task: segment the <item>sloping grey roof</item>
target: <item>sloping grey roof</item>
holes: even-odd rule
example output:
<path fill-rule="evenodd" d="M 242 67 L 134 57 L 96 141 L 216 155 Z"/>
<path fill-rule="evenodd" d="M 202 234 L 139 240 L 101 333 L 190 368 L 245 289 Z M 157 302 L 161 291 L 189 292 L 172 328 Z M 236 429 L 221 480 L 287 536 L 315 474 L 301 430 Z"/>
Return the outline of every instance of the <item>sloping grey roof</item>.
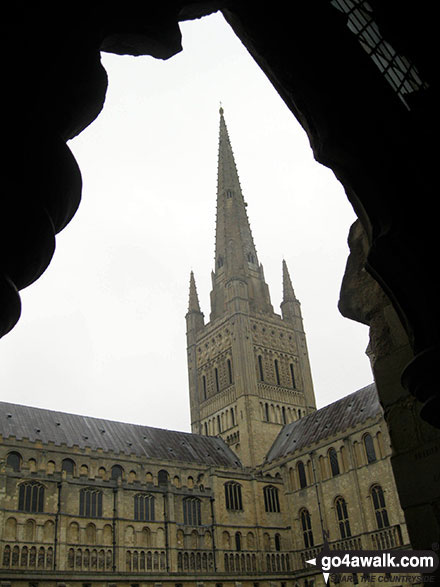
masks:
<path fill-rule="evenodd" d="M 268 463 L 329 437 L 346 430 L 382 413 L 382 409 L 379 402 L 375 384 L 371 384 L 301 419 L 286 425 L 278 435 L 267 456 L 265 462 Z"/>
<path fill-rule="evenodd" d="M 76 445 L 80 448 L 89 447 L 94 450 L 99 448 L 117 453 L 132 454 L 146 458 L 239 468 L 241 464 L 238 458 L 221 438 L 200 435 L 90 417 L 3 402 L 0 402 L 0 434 L 5 438 L 14 436 L 18 439 L 26 438 L 33 442 L 38 440 L 45 444 L 51 442 L 69 447 Z"/>

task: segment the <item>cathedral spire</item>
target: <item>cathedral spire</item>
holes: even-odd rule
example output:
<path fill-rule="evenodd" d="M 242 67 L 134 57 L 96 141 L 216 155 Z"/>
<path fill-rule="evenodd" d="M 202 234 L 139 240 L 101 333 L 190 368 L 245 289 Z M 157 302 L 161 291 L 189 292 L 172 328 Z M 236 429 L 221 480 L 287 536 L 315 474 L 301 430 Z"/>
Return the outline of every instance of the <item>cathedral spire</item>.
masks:
<path fill-rule="evenodd" d="M 252 263 L 256 268 L 258 264 L 257 255 L 246 211 L 246 205 L 244 201 L 234 157 L 224 116 L 224 110 L 220 106 L 220 120 L 218 164 L 217 203 L 215 266 L 215 272 L 224 267 L 224 272 L 229 276 L 244 276 L 248 274 L 248 263 Z"/>
<path fill-rule="evenodd" d="M 261 264 L 259 263 L 246 209 L 233 152 L 224 116 L 224 109 L 220 107 L 220 118 L 218 162 L 216 231 L 215 256 L 215 267 L 213 275 L 213 289 L 211 293 L 211 319 L 223 316 L 226 311 L 246 310 L 252 313 L 258 312 L 273 313 L 268 287 L 265 282 Z"/>

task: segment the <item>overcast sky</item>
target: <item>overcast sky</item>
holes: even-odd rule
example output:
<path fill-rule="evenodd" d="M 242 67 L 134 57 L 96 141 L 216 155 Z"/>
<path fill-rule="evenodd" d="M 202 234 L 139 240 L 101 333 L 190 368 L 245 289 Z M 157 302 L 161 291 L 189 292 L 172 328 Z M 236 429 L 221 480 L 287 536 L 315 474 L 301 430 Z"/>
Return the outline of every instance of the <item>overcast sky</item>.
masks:
<path fill-rule="evenodd" d="M 190 431 L 186 354 L 185 318 L 188 302 L 189 273 L 194 270 L 202 311 L 209 320 L 209 298 L 214 252 L 219 104 L 223 106 L 256 247 L 265 272 L 275 311 L 279 312 L 282 292 L 282 259 L 286 258 L 297 297 L 301 302 L 318 408 L 373 382 L 365 350 L 368 343 L 368 328 L 341 317 L 336 306 L 348 252 L 347 235 L 355 216 L 342 187 L 330 170 L 315 162 L 306 134 L 219 13 L 196 21 L 182 23 L 183 52 L 166 61 L 145 57 L 101 55 L 110 81 L 105 106 L 98 119 L 69 144 L 81 169 L 83 180 L 82 203 L 70 224 L 57 237 L 56 251 L 48 269 L 39 280 L 21 292 L 23 309 L 19 324 L 0 341 L 0 399 L 11 402 L 172 429 Z"/>

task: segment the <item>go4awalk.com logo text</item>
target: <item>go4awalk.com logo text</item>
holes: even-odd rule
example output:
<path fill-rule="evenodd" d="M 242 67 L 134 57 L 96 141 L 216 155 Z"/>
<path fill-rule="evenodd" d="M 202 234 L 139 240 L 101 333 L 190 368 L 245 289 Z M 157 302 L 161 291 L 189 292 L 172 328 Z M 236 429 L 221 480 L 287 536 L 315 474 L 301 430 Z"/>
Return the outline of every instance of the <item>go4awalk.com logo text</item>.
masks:
<path fill-rule="evenodd" d="M 397 574 L 408 575 L 408 582 L 411 582 L 411 577 L 417 576 L 420 581 L 422 575 L 429 576 L 429 574 L 435 572 L 439 565 L 438 555 L 433 551 L 394 550 L 378 551 L 365 550 L 351 551 L 330 550 L 327 542 L 320 554 L 314 559 L 305 561 L 323 572 L 326 585 L 331 574 L 355 574 L 359 573 L 367 575 L 374 573 Z"/>

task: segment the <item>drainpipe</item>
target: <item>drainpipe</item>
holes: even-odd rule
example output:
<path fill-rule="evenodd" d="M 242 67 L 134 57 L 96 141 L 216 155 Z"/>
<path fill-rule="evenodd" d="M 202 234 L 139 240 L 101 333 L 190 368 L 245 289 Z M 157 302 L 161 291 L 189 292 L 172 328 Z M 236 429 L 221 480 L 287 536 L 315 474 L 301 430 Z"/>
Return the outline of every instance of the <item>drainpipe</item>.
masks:
<path fill-rule="evenodd" d="M 165 531 L 165 541 L 166 563 L 166 568 L 168 574 L 170 569 L 169 560 L 169 550 L 168 527 L 168 520 L 167 507 L 168 487 L 168 483 L 165 492 L 163 495 L 163 512 Z"/>
<path fill-rule="evenodd" d="M 113 530 L 112 535 L 113 533 L 112 542 L 113 554 L 113 558 L 112 571 L 116 573 L 116 532 L 117 506 L 118 488 L 114 486 L 113 491 L 113 518 L 112 522 Z"/>
<path fill-rule="evenodd" d="M 57 486 L 58 493 L 57 504 L 57 509 L 55 517 L 54 541 L 54 557 L 53 570 L 57 570 L 57 557 L 58 535 L 58 530 L 60 513 L 61 505 L 61 495 L 62 483 L 58 481 Z"/>
<path fill-rule="evenodd" d="M 214 566 L 214 570 L 215 574 L 217 571 L 216 556 L 215 530 L 215 522 L 214 497 L 211 496 L 210 499 L 211 514 L 212 546 L 213 560 Z"/>
<path fill-rule="evenodd" d="M 322 513 L 321 502 L 321 498 L 319 489 L 319 485 L 317 481 L 316 471 L 315 464 L 315 458 L 314 460 L 315 452 L 313 451 L 309 453 L 311 459 L 313 476 L 313 480 L 315 488 L 317 500 L 318 509 L 320 518 L 321 529 L 322 533 L 323 541 L 324 542 L 329 539 L 329 534 L 325 527 Z"/>

